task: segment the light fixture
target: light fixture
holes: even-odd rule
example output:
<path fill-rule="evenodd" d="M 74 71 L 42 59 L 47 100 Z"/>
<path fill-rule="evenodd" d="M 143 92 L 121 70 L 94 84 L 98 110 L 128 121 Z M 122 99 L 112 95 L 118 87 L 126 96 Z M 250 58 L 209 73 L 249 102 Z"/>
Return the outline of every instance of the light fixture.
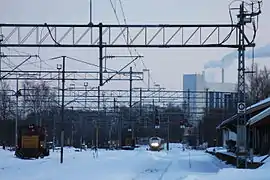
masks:
<path fill-rule="evenodd" d="M 57 68 L 58 70 L 62 69 L 62 64 L 57 64 Z"/>

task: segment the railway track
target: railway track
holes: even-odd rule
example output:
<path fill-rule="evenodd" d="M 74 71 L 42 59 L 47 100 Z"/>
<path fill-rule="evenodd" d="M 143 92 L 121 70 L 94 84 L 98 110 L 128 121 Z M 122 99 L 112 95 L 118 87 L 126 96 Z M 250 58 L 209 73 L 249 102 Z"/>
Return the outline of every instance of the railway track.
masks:
<path fill-rule="evenodd" d="M 165 175 L 172 164 L 172 161 L 171 161 L 164 167 L 166 168 L 158 168 L 152 167 L 144 169 L 144 171 L 140 172 L 134 177 L 130 180 L 147 180 L 151 179 L 158 180 L 163 180 L 164 175 Z"/>
<path fill-rule="evenodd" d="M 170 161 L 170 162 L 164 170 L 161 175 L 158 179 L 158 180 L 162 180 L 164 175 L 165 175 L 172 164 L 172 161 Z"/>

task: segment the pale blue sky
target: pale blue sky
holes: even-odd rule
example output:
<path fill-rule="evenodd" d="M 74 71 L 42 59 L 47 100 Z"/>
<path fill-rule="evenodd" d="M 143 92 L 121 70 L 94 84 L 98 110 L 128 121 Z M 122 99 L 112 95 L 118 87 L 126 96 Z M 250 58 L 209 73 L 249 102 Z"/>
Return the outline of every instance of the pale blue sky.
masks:
<path fill-rule="evenodd" d="M 171 23 L 178 24 L 229 23 L 228 6 L 230 0 L 165 0 L 122 0 L 126 17 L 129 24 L 144 24 L 148 23 L 155 24 L 167 24 Z M 233 51 L 229 49 L 188 49 L 137 49 L 138 52 L 145 56 L 143 59 L 147 67 L 151 69 L 151 73 L 153 78 L 156 82 L 169 89 L 180 89 L 182 86 L 182 75 L 185 73 L 200 73 L 203 69 L 205 63 L 210 60 L 220 59 L 228 53 Z M 89 23 L 89 0 L 19 0 L 1 0 L 0 23 Z M 70 50 L 41 48 L 40 53 L 41 57 L 44 59 L 60 55 L 67 55 L 83 59 L 93 63 L 98 63 L 98 49 L 76 49 Z M 93 0 L 93 22 L 97 23 L 101 22 L 106 23 L 117 24 L 115 16 L 111 7 L 110 0 Z M 260 17 L 258 34 L 256 42 L 258 46 L 262 46 L 266 44 L 270 43 L 269 35 L 270 29 L 269 19 L 270 15 L 270 0 L 264 0 L 263 8 L 263 12 Z M 236 60 L 229 68 L 225 70 L 225 81 L 230 82 L 236 82 L 237 72 L 237 65 Z M 220 81 L 220 70 L 216 69 L 211 69 L 206 72 L 208 79 Z M 111 67 L 118 68 L 123 65 L 126 60 L 112 60 L 108 63 Z M 82 70 L 90 69 L 84 65 L 73 63 L 68 64 L 70 69 Z M 111 83 L 104 88 L 109 88 L 128 87 L 128 83 Z M 116 7 L 119 18 L 123 23 L 123 18 L 120 9 L 119 0 L 112 0 Z M 107 50 L 111 54 L 128 54 L 128 50 Z M 37 48 L 19 49 L 28 52 L 37 53 Z M 140 70 L 144 67 L 139 59 L 137 62 L 137 69 Z M 270 65 L 266 59 L 259 59 L 260 64 Z M 54 68 L 56 63 L 50 62 Z M 97 81 L 91 85 L 97 85 Z M 140 86 L 140 83 L 135 86 Z"/>

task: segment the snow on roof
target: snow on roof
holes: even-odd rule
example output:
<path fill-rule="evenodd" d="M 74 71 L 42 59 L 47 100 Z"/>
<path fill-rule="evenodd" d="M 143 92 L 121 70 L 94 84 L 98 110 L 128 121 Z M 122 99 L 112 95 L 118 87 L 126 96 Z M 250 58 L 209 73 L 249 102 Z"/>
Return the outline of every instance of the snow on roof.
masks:
<path fill-rule="evenodd" d="M 256 115 L 249 119 L 249 122 L 248 120 L 247 125 L 252 125 L 258 122 L 266 117 L 270 115 L 270 107 L 268 107 L 268 108 Z"/>
<path fill-rule="evenodd" d="M 246 111 L 252 110 L 253 109 L 264 104 L 269 103 L 270 103 L 270 97 L 268 98 L 267 98 L 246 108 Z M 237 116 L 237 114 L 235 114 L 235 115 L 225 120 L 219 125 L 218 124 L 217 129 L 219 129 L 224 125 L 231 122 L 232 121 L 234 121 Z"/>
<path fill-rule="evenodd" d="M 237 114 L 234 115 L 227 119 L 223 121 L 222 122 L 220 125 L 218 125 L 216 129 L 219 129 L 224 125 L 231 122 L 232 121 L 237 117 Z"/>
<path fill-rule="evenodd" d="M 252 105 L 248 107 L 247 108 L 246 110 L 252 109 L 261 105 L 266 104 L 264 103 L 269 103 L 270 101 L 270 97 L 265 99 L 261 101 L 259 101 L 259 102 Z"/>

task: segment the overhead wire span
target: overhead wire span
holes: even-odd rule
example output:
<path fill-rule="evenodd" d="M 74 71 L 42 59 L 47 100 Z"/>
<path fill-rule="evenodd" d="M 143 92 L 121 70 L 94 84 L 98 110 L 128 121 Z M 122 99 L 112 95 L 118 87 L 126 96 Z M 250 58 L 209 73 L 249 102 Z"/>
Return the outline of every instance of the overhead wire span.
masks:
<path fill-rule="evenodd" d="M 116 7 L 116 3 L 114 8 L 112 0 L 110 0 L 110 3 L 114 13 L 116 17 L 117 21 L 120 26 L 120 23 L 121 25 L 120 20 L 117 14 Z M 120 4 L 122 13 L 124 17 L 124 23 L 127 24 L 126 17 L 125 17 L 123 8 L 122 3 Z M 127 39 L 128 38 L 130 37 L 126 37 L 124 33 L 123 34 L 123 38 L 126 44 L 128 44 Z M 129 46 L 128 49 L 130 56 L 133 56 L 133 54 Z M 137 66 L 135 61 L 133 62 L 136 70 L 138 71 Z M 122 31 L 123 31 L 122 27 L 121 30 Z"/>
<path fill-rule="evenodd" d="M 32 56 L 30 56 L 27 58 L 14 68 L 10 71 L 12 72 L 9 72 L 0 78 L 3 79 L 9 75 L 23 64 L 29 60 Z"/>
<path fill-rule="evenodd" d="M 120 72 L 130 65 L 131 64 L 139 58 L 137 57 L 135 58 L 123 67 L 116 73 L 107 79 L 105 81 L 103 84 L 103 85 L 108 82 Z"/>
<path fill-rule="evenodd" d="M 125 25 L 127 25 L 127 19 L 125 15 L 123 4 L 121 0 L 119 0 L 120 7 L 122 14 Z M 115 15 L 118 22 L 119 25 L 120 23 L 120 21 L 116 11 L 116 7 L 113 6 L 112 0 L 110 0 L 111 4 L 112 7 Z M 124 39 L 126 43 L 128 43 L 127 40 L 127 38 L 131 39 L 130 40 L 132 39 L 130 35 L 128 36 L 130 37 L 127 37 L 126 39 L 125 34 L 123 34 Z M 136 49 L 137 48 L 133 48 L 135 53 L 139 56 L 141 56 Z M 145 64 L 142 58 L 141 61 L 145 69 L 148 69 Z M 132 56 L 132 52 L 130 48 L 128 47 L 129 54 Z M 152 83 L 154 83 L 153 78 L 150 76 L 149 78 L 151 79 Z M 135 61 L 134 63 L 136 71 L 137 70 L 136 63 Z M 147 84 L 143 79 L 144 84 L 147 85 Z"/>
<path fill-rule="evenodd" d="M 83 63 L 93 66 L 98 67 L 100 66 L 98 65 L 84 61 L 84 60 L 77 59 L 72 57 L 66 57 L 69 59 Z M 110 72 L 115 72 L 117 74 L 121 71 L 118 71 L 114 69 L 108 68 L 104 68 L 107 70 L 112 71 Z M 128 76 L 124 74 L 122 74 L 125 76 Z"/>
<path fill-rule="evenodd" d="M 54 38 L 48 25 L 47 24 L 46 22 L 45 25 L 48 31 L 51 38 L 55 43 L 56 44 L 60 46 L 61 46 L 61 44 L 57 42 L 55 38 Z"/>

